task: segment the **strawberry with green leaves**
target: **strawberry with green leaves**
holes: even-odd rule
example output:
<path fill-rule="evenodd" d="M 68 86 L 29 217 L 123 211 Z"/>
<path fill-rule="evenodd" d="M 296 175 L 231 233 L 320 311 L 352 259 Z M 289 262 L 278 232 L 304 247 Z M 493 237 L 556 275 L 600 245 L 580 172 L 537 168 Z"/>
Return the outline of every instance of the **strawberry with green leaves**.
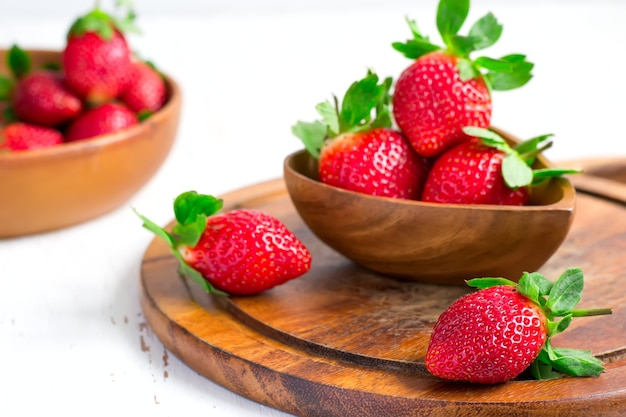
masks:
<path fill-rule="evenodd" d="M 301 139 L 309 153 L 318 160 L 320 180 L 325 184 L 365 194 L 395 198 L 417 199 L 420 195 L 427 168 L 426 161 L 415 153 L 406 139 L 401 133 L 391 128 L 391 118 L 389 109 L 391 78 L 387 78 L 380 83 L 377 75 L 370 71 L 365 78 L 352 84 L 346 92 L 340 105 L 335 96 L 334 103 L 326 101 L 315 106 L 322 119 L 311 123 L 299 121 L 292 129 L 293 134 Z"/>
<path fill-rule="evenodd" d="M 573 318 L 579 317 L 611 314 L 611 308 L 575 309 L 581 298 L 584 282 L 583 272 L 578 268 L 569 268 L 553 283 L 540 273 L 524 273 L 518 283 L 501 278 L 481 278 L 469 280 L 468 285 L 479 289 L 458 299 L 440 316 L 433 329 L 425 360 L 428 371 L 435 376 L 449 380 L 488 384 L 502 383 L 514 379 L 527 369 L 537 379 L 559 378 L 563 374 L 580 377 L 598 376 L 605 370 L 602 361 L 592 355 L 590 351 L 552 346 L 551 338 L 567 329 Z"/>
<path fill-rule="evenodd" d="M 65 138 L 67 142 L 72 142 L 91 138 L 102 135 L 116 132 L 136 125 L 139 123 L 137 115 L 124 104 L 116 102 L 109 102 L 88 110 L 72 120 L 65 131 Z"/>
<path fill-rule="evenodd" d="M 11 71 L 11 76 L 3 76 L 2 82 L 5 87 L 0 89 L 0 100 L 6 101 L 11 114 L 11 118 L 24 122 L 49 127 L 58 127 L 78 115 L 82 111 L 83 105 L 82 101 L 68 89 L 65 83 L 63 73 L 56 69 L 45 67 L 33 69 L 31 56 L 17 45 L 12 45 L 7 54 L 7 65 Z"/>
<path fill-rule="evenodd" d="M 397 124 L 419 154 L 428 157 L 435 156 L 466 138 L 461 129 L 466 126 L 489 127 L 492 113 L 491 91 L 496 90 L 509 90 L 523 86 L 530 80 L 533 64 L 527 61 L 524 55 L 516 54 L 507 55 L 497 59 L 482 56 L 472 59 L 469 55 L 497 43 L 502 33 L 502 26 L 490 12 L 473 25 L 466 36 L 458 34 L 469 13 L 469 0 L 440 0 L 436 18 L 437 27 L 445 46 L 436 45 L 420 32 L 415 21 L 408 21 L 414 38 L 404 43 L 396 42 L 392 46 L 407 57 L 416 60 L 402 72 L 396 83 L 393 95 L 393 113 Z"/>
<path fill-rule="evenodd" d="M 134 24 L 135 13 L 128 4 L 128 12 L 124 18 L 120 19 L 105 12 L 98 7 L 83 16 L 79 17 L 72 25 L 68 33 L 66 45 L 63 51 L 63 65 L 68 86 L 83 99 L 91 103 L 101 103 L 119 97 L 129 86 L 133 76 L 132 54 L 124 34 L 125 31 L 137 30 Z"/>
<path fill-rule="evenodd" d="M 62 144 L 63 138 L 62 134 L 56 129 L 19 122 L 14 122 L 0 128 L 0 153 L 24 151 L 46 148 Z"/>
<path fill-rule="evenodd" d="M 446 151 L 433 163 L 427 177 L 421 199 L 426 202 L 464 204 L 521 205 L 527 205 L 530 199 L 532 187 L 549 178 L 578 173 L 581 171 L 565 168 L 551 168 L 533 169 L 532 165 L 537 155 L 550 146 L 553 142 L 543 143 L 553 135 L 544 135 L 530 139 L 512 147 L 498 134 L 492 130 L 466 126 L 462 131 L 470 138 Z"/>
<path fill-rule="evenodd" d="M 170 233 L 140 214 L 136 212 L 143 222 L 144 227 L 166 241 L 170 246 L 173 254 L 179 261 L 181 275 L 188 277 L 206 291 L 224 295 L 253 295 L 270 289 L 305 274 L 311 267 L 311 254 L 301 241 L 280 221 L 274 217 L 261 211 L 250 209 L 239 209 L 218 213 L 223 205 L 223 201 L 212 196 L 199 194 L 193 191 L 180 194 L 174 201 L 174 211 L 177 222 Z"/>

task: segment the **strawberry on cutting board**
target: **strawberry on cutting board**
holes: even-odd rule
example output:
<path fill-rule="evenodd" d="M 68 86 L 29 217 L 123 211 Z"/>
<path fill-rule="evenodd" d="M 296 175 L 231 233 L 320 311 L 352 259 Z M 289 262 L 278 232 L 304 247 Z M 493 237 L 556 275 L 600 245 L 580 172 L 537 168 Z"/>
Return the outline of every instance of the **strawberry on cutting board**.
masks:
<path fill-rule="evenodd" d="M 462 131 L 470 138 L 452 147 L 437 158 L 429 171 L 421 198 L 425 202 L 467 204 L 525 205 L 529 202 L 533 185 L 536 185 L 547 179 L 567 174 L 579 173 L 579 170 L 564 168 L 549 168 L 535 169 L 531 167 L 537 155 L 552 145 L 552 141 L 544 142 L 552 136 L 551 134 L 535 137 L 512 147 L 498 134 L 492 130 L 466 126 Z"/>
<path fill-rule="evenodd" d="M 126 91 L 130 84 L 133 77 L 132 53 L 124 34 L 127 30 L 136 30 L 134 23 L 135 12 L 129 7 L 127 15 L 122 19 L 117 18 L 105 12 L 98 7 L 77 19 L 72 25 L 67 35 L 67 41 L 63 53 L 63 64 L 67 83 L 71 90 L 89 103 L 102 103 L 118 97 Z"/>
<path fill-rule="evenodd" d="M 170 233 L 135 211 L 142 220 L 144 227 L 163 239 L 169 244 L 175 257 L 179 260 L 181 274 L 190 278 L 206 291 L 219 294 L 246 295 L 256 294 L 301 276 L 309 270 L 311 265 L 311 254 L 298 238 L 281 222 L 274 217 L 261 211 L 250 209 L 238 209 L 220 213 L 223 201 L 212 196 L 199 194 L 193 191 L 180 194 L 174 201 L 174 210 L 177 223 Z"/>
<path fill-rule="evenodd" d="M 466 138 L 461 129 L 466 126 L 489 127 L 492 113 L 491 92 L 495 90 L 508 90 L 524 86 L 531 78 L 532 65 L 522 54 L 511 54 L 496 59 L 483 56 L 472 59 L 469 54 L 493 45 L 501 36 L 502 26 L 491 13 L 484 16 L 471 27 L 466 37 L 458 34 L 469 13 L 470 0 L 440 0 L 436 19 L 437 27 L 445 46 L 436 45 L 420 32 L 415 21 L 408 21 L 414 39 L 393 43 L 394 48 L 415 61 L 402 72 L 396 83 L 393 95 L 393 114 L 397 124 L 419 154 L 428 157 L 436 156 L 453 145 Z"/>
<path fill-rule="evenodd" d="M 479 290 L 458 299 L 440 316 L 433 329 L 425 360 L 427 369 L 431 374 L 449 380 L 488 384 L 501 383 L 514 379 L 527 369 L 537 379 L 559 378 L 562 374 L 581 377 L 598 376 L 604 369 L 603 363 L 588 351 L 553 346 L 551 338 L 567 329 L 574 317 L 611 314 L 611 308 L 575 309 L 581 298 L 584 282 L 583 272 L 578 268 L 568 268 L 554 283 L 539 273 L 524 273 L 517 284 L 502 278 L 481 278 L 469 280 L 467 284 Z"/>
<path fill-rule="evenodd" d="M 353 191 L 372 195 L 396 198 L 417 199 L 421 192 L 427 169 L 426 161 L 415 153 L 402 133 L 391 128 L 391 118 L 389 109 L 391 78 L 387 78 L 380 83 L 377 75 L 370 71 L 365 78 L 352 84 L 346 92 L 340 105 L 335 96 L 334 103 L 327 101 L 318 104 L 316 108 L 322 119 L 311 123 L 299 121 L 292 128 L 293 134 L 301 139 L 309 153 L 318 160 L 320 180 L 326 184 Z"/>

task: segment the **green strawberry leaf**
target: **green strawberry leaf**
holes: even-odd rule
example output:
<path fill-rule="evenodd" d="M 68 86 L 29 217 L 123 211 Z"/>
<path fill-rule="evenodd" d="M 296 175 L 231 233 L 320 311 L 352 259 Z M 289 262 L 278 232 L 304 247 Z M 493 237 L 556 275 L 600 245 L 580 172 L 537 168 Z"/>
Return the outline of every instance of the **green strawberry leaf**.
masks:
<path fill-rule="evenodd" d="M 556 370 L 562 373 L 579 377 L 586 377 L 599 376 L 605 369 L 601 360 L 593 356 L 591 351 L 566 348 L 558 348 L 552 347 L 554 358 L 551 358 L 550 365 Z"/>
<path fill-rule="evenodd" d="M 503 28 L 492 13 L 489 13 L 480 19 L 470 28 L 469 35 L 472 38 L 480 40 L 474 43 L 474 50 L 480 50 L 491 46 L 497 42 L 501 36 Z"/>
<path fill-rule="evenodd" d="M 440 0 L 438 7 L 436 19 L 437 28 L 442 38 L 447 45 L 451 36 L 456 35 L 463 25 L 469 13 L 470 1 L 468 0 Z"/>
<path fill-rule="evenodd" d="M 15 84 L 13 80 L 9 77 L 0 74 L 0 101 L 9 101 Z"/>
<path fill-rule="evenodd" d="M 2 110 L 2 119 L 4 124 L 8 124 L 19 121 L 19 119 L 15 113 L 13 107 L 9 106 L 3 109 Z"/>
<path fill-rule="evenodd" d="M 502 159 L 502 175 L 507 186 L 512 189 L 515 189 L 519 187 L 524 187 L 533 183 L 533 171 L 517 153 L 509 153 Z"/>
<path fill-rule="evenodd" d="M 325 140 L 328 135 L 328 126 L 321 121 L 307 122 L 298 121 L 292 128 L 292 133 L 302 141 L 307 151 L 313 158 L 318 159 Z"/>
<path fill-rule="evenodd" d="M 505 153 L 510 153 L 511 149 L 507 142 L 500 135 L 493 131 L 489 129 L 470 126 L 467 126 L 462 129 L 466 135 L 481 138 L 483 143 L 488 146 L 493 147 Z"/>
<path fill-rule="evenodd" d="M 533 184 L 537 184 L 544 180 L 549 178 L 560 177 L 564 175 L 571 174 L 578 174 L 584 172 L 578 169 L 564 168 L 544 168 L 542 169 L 535 169 L 533 172 Z"/>
<path fill-rule="evenodd" d="M 545 134 L 529 139 L 523 141 L 514 146 L 514 149 L 519 153 L 523 155 L 526 154 L 530 154 L 536 151 L 540 147 L 539 145 L 544 142 L 548 139 L 554 136 L 554 134 Z"/>
<path fill-rule="evenodd" d="M 396 50 L 401 53 L 406 57 L 410 59 L 416 59 L 428 53 L 441 49 L 441 47 L 433 44 L 426 40 L 412 39 L 405 42 L 396 42 L 392 43 L 392 47 Z"/>
<path fill-rule="evenodd" d="M 532 70 L 535 65 L 525 60 L 525 55 L 516 54 L 503 56 L 500 60 L 511 63 L 512 67 L 510 70 L 503 72 L 493 70 L 486 73 L 485 78 L 493 90 L 505 91 L 521 87 L 527 83 L 532 77 Z"/>
<path fill-rule="evenodd" d="M 509 280 L 505 278 L 497 277 L 484 277 L 480 278 L 474 278 L 466 281 L 467 285 L 479 289 L 484 289 L 502 285 L 509 285 L 513 286 L 518 285 L 513 281 Z"/>
<path fill-rule="evenodd" d="M 376 108 L 378 103 L 385 98 L 386 91 L 384 91 L 385 84 L 378 86 L 379 77 L 369 70 L 367 76 L 361 80 L 355 82 L 349 87 L 344 96 L 342 101 L 340 113 L 340 131 L 345 132 L 350 131 L 354 131 L 363 124 L 370 124 L 372 110 Z"/>
<path fill-rule="evenodd" d="M 552 366 L 544 363 L 539 360 L 535 360 L 529 367 L 529 371 L 535 379 L 540 380 L 558 379 L 562 377 L 562 374 L 554 371 Z"/>
<path fill-rule="evenodd" d="M 536 277 L 536 275 L 532 275 L 528 272 L 524 272 L 522 276 L 519 280 L 517 286 L 517 291 L 528 298 L 532 301 L 541 306 L 541 297 L 545 294 L 542 294 L 542 288 L 541 284 Z"/>
<path fill-rule="evenodd" d="M 322 118 L 321 122 L 328 126 L 328 135 L 332 137 L 336 136 L 340 131 L 340 117 L 337 111 L 337 100 L 334 96 L 335 104 L 333 104 L 327 100 L 317 105 L 316 109 Z M 324 135 L 326 137 L 326 131 Z"/>
<path fill-rule="evenodd" d="M 217 213 L 223 206 L 223 200 L 210 195 L 199 194 L 195 191 L 189 191 L 180 194 L 174 201 L 174 211 L 177 222 L 183 225 L 190 224 L 196 222 L 199 215 L 204 215 L 207 217 Z"/>
<path fill-rule="evenodd" d="M 141 214 L 134 208 L 132 208 L 135 213 L 143 222 L 143 227 L 152 232 L 152 233 L 166 241 L 170 247 L 174 247 L 174 238 L 165 230 Z"/>
<path fill-rule="evenodd" d="M 475 59 L 474 62 L 476 66 L 484 69 L 489 71 L 500 72 L 510 72 L 513 70 L 513 66 L 510 62 L 483 56 Z"/>
<path fill-rule="evenodd" d="M 569 268 L 560 275 L 550 292 L 546 306 L 553 316 L 564 316 L 570 313 L 580 301 L 584 284 L 584 277 L 581 268 Z"/>
<path fill-rule="evenodd" d="M 561 333 L 567 329 L 571 323 L 573 316 L 569 314 L 564 316 L 559 321 L 555 322 L 555 326 L 552 327 L 548 333 L 549 336 L 553 336 L 557 334 Z"/>
<path fill-rule="evenodd" d="M 453 51 L 454 55 L 465 58 L 467 58 L 471 52 L 475 50 L 477 45 L 481 44 L 483 41 L 483 39 L 479 37 L 457 35 L 453 35 L 449 37 L 447 44 L 449 48 Z"/>
<path fill-rule="evenodd" d="M 6 55 L 7 65 L 10 69 L 15 79 L 19 80 L 31 71 L 32 65 L 32 60 L 30 56 L 26 51 L 22 49 L 16 44 L 13 44 Z"/>

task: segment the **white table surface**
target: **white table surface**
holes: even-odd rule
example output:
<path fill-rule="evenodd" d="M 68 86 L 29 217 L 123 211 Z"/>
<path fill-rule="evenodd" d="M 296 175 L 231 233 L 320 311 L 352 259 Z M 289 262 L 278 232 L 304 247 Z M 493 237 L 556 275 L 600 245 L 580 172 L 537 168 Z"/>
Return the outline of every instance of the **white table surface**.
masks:
<path fill-rule="evenodd" d="M 391 49 L 390 42 L 409 37 L 403 16 L 412 16 L 433 39 L 439 39 L 434 28 L 435 0 L 390 1 L 346 2 L 257 2 L 247 6 L 242 1 L 220 8 L 218 2 L 181 2 L 181 9 L 165 1 L 142 15 L 142 7 L 149 9 L 149 1 L 136 2 L 143 35 L 130 37 L 131 45 L 180 82 L 184 95 L 183 116 L 174 149 L 156 176 L 126 204 L 101 218 L 60 231 L 0 241 L 0 416 L 56 414 L 70 416 L 95 415 L 176 416 L 198 414 L 217 416 L 287 416 L 283 412 L 249 401 L 200 376 L 167 351 L 147 325 L 139 304 L 139 270 L 142 256 L 152 238 L 129 208 L 133 206 L 162 225 L 172 220 L 171 200 L 180 192 L 192 189 L 216 195 L 281 175 L 283 156 L 302 147 L 289 131 L 295 120 L 315 118 L 314 105 L 334 93 L 341 95 L 350 82 L 363 76 L 368 66 L 383 76 L 397 76 L 410 62 Z M 496 55 L 523 51 L 536 65 L 533 80 L 520 90 L 495 93 L 493 123 L 523 138 L 545 133 L 555 133 L 555 145 L 546 155 L 555 162 L 589 157 L 626 155 L 624 124 L 626 117 L 626 2 L 605 0 L 583 1 L 474 1 L 471 21 L 491 10 L 506 25 L 499 44 L 486 52 Z M 39 2 L 43 8 L 28 13 L 28 1 L 15 4 L 0 0 L 0 48 L 18 42 L 22 47 L 61 49 L 69 22 L 86 9 L 67 4 L 64 12 L 49 7 L 54 2 Z"/>

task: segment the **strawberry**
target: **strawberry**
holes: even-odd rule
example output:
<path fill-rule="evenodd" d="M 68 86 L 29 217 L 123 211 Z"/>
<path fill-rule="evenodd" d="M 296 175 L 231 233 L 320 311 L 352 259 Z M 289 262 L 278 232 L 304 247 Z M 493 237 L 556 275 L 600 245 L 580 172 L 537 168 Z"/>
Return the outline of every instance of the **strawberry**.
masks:
<path fill-rule="evenodd" d="M 580 300 L 583 287 L 583 272 L 578 268 L 569 268 L 553 283 L 539 273 L 524 273 L 518 283 L 501 278 L 481 278 L 469 280 L 468 284 L 479 289 L 456 300 L 441 314 L 433 328 L 425 359 L 427 370 L 435 376 L 449 380 L 488 384 L 501 383 L 515 378 L 528 369 L 536 379 L 546 379 L 559 377 L 563 374 L 575 376 L 598 376 L 604 369 L 602 362 L 587 351 L 552 346 L 551 338 L 567 329 L 573 317 L 611 314 L 611 309 L 574 309 Z"/>
<path fill-rule="evenodd" d="M 65 133 L 65 139 L 69 142 L 86 139 L 118 131 L 136 125 L 138 122 L 137 115 L 121 103 L 110 102 L 88 110 L 73 120 L 69 125 Z"/>
<path fill-rule="evenodd" d="M 529 203 L 531 187 L 548 178 L 581 172 L 573 169 L 559 168 L 532 169 L 531 167 L 537 154 L 553 144 L 551 143 L 538 147 L 552 135 L 548 134 L 527 140 L 513 148 L 499 135 L 491 130 L 471 127 L 467 127 L 462 130 L 471 138 L 446 151 L 435 161 L 427 176 L 421 200 L 428 202 L 466 204 L 525 205 Z"/>
<path fill-rule="evenodd" d="M 440 0 L 437 15 L 437 27 L 446 47 L 441 47 L 430 42 L 428 38 L 421 34 L 415 22 L 408 20 L 414 38 L 404 43 L 395 42 L 392 46 L 407 57 L 416 60 L 402 72 L 396 83 L 393 95 L 393 114 L 396 122 L 419 154 L 428 157 L 436 156 L 455 144 L 466 139 L 462 131 L 463 126 L 489 127 L 491 118 L 492 108 L 491 90 L 508 90 L 520 87 L 530 81 L 533 64 L 527 61 L 524 55 L 516 54 L 504 56 L 498 59 L 479 57 L 474 60 L 470 59 L 470 53 L 492 46 L 502 34 L 502 27 L 491 12 L 478 20 L 469 31 L 469 36 L 457 35 L 469 13 L 469 0 Z"/>
<path fill-rule="evenodd" d="M 82 108 L 82 101 L 67 89 L 64 82 L 62 73 L 46 66 L 36 69 L 32 69 L 32 59 L 29 53 L 22 49 L 17 45 L 13 45 L 7 53 L 6 63 L 11 72 L 11 76 L 0 76 L 0 100 L 5 101 L 5 105 L 10 113 L 9 120 L 20 121 L 50 127 L 56 127 L 79 114 Z"/>
<path fill-rule="evenodd" d="M 61 74 L 56 72 L 42 70 L 30 73 L 18 82 L 13 92 L 11 101 L 14 113 L 19 120 L 39 125 L 52 127 L 59 126 L 77 116 L 82 110 L 82 101 L 66 87 Z"/>
<path fill-rule="evenodd" d="M 94 10 L 78 18 L 72 25 L 67 36 L 67 40 L 63 53 L 63 65 L 66 75 L 67 85 L 78 95 L 90 103 L 101 103 L 119 97 L 128 87 L 132 78 L 133 70 L 131 50 L 122 31 L 128 28 L 135 28 L 132 24 L 135 14 L 130 9 L 125 20 L 117 19 L 96 7 Z"/>
<path fill-rule="evenodd" d="M 63 137 L 61 133 L 55 129 L 24 123 L 10 123 L 0 129 L 0 154 L 6 152 L 22 151 L 40 149 L 60 145 L 63 141 Z"/>
<path fill-rule="evenodd" d="M 121 95 L 120 100 L 126 104 L 129 108 L 138 114 L 142 118 L 160 109 L 165 103 L 167 96 L 166 85 L 164 79 L 152 64 L 142 61 L 133 61 L 133 77 L 129 88 Z"/>
<path fill-rule="evenodd" d="M 199 194 L 193 191 L 180 194 L 174 201 L 174 210 L 177 223 L 169 233 L 136 211 L 137 215 L 142 219 L 144 227 L 165 240 L 170 246 L 173 254 L 179 261 L 181 275 L 188 277 L 206 291 L 219 294 L 248 295 L 256 294 L 270 289 L 302 275 L 309 270 L 311 263 L 311 255 L 308 250 L 286 226 L 274 217 L 261 211 L 250 209 L 238 209 L 218 214 L 223 205 L 223 201 L 212 196 Z"/>
<path fill-rule="evenodd" d="M 318 160 L 320 180 L 326 184 L 353 191 L 372 195 L 396 198 L 417 199 L 421 192 L 427 169 L 425 160 L 416 154 L 402 133 L 392 129 L 389 108 L 389 90 L 392 83 L 391 78 L 387 78 L 380 85 L 378 76 L 370 71 L 365 78 L 352 84 L 344 96 L 340 108 L 336 96 L 334 105 L 327 101 L 318 104 L 316 108 L 323 119 L 311 123 L 298 121 L 292 128 L 293 134 L 301 139 L 309 153 Z"/>

